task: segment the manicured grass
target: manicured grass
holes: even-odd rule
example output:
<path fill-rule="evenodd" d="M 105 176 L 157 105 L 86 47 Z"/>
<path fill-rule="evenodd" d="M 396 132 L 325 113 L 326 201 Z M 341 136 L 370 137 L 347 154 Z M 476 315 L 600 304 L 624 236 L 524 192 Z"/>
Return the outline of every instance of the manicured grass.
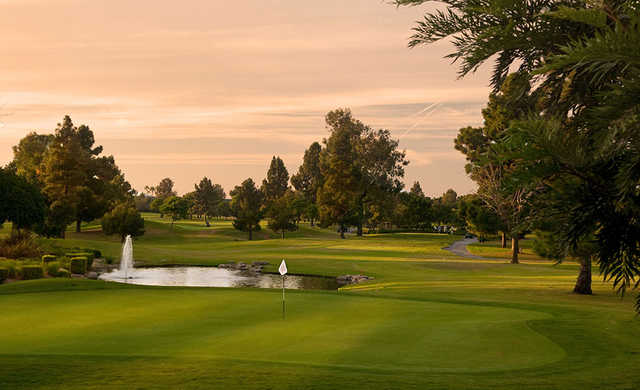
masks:
<path fill-rule="evenodd" d="M 593 297 L 570 294 L 578 270 L 574 263 L 556 265 L 541 260 L 513 266 L 502 260 L 473 260 L 458 258 L 441 249 L 457 237 L 425 234 L 388 234 L 341 240 L 331 231 L 306 226 L 283 241 L 263 230 L 258 241 L 249 242 L 225 220 L 205 229 L 199 221 L 182 221 L 169 231 L 167 222 L 149 214 L 147 221 L 148 234 L 133 243 L 136 260 L 149 264 L 175 263 L 216 264 L 225 261 L 270 261 L 273 269 L 284 256 L 291 272 L 333 275 L 358 272 L 377 277 L 373 281 L 332 292 L 287 291 L 287 320 L 281 318 L 280 290 L 145 287 L 84 280 L 56 279 L 12 283 L 0 286 L 2 317 L 0 336 L 0 388 L 46 389 L 227 388 L 272 389 L 387 389 L 391 388 L 512 389 L 636 388 L 640 380 L 640 322 L 633 312 L 631 299 L 621 300 L 595 277 Z M 68 247 L 96 247 L 111 256 L 118 256 L 120 242 L 89 231 L 44 244 Z"/>
<path fill-rule="evenodd" d="M 501 248 L 500 241 L 488 241 L 481 243 L 475 243 L 468 246 L 469 252 L 476 255 L 489 258 L 511 260 L 512 255 L 511 242 L 510 239 L 507 243 L 507 248 Z M 527 238 L 519 241 L 520 252 L 519 255 L 519 260 L 524 261 L 546 261 L 546 260 L 537 255 L 533 250 L 533 238 Z"/>

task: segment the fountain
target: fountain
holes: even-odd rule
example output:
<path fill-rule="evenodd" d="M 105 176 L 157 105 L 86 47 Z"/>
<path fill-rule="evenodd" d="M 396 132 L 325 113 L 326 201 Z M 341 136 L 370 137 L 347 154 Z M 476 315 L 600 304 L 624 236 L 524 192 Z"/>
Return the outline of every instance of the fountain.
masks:
<path fill-rule="evenodd" d="M 108 273 L 100 274 L 99 279 L 108 281 L 130 283 L 137 285 L 164 286 L 215 287 L 234 287 L 245 288 L 249 287 L 266 288 L 282 288 L 282 278 L 280 274 L 254 273 L 215 267 L 191 267 L 187 266 L 175 267 L 148 267 L 134 268 L 132 237 L 127 236 L 123 245 L 120 265 L 118 269 Z M 336 290 L 341 286 L 346 284 L 339 281 L 335 278 L 309 276 L 287 275 L 285 288 L 294 289 L 307 289 Z"/>
<path fill-rule="evenodd" d="M 124 275 L 124 280 L 128 279 L 128 275 L 129 271 L 133 269 L 133 253 L 132 240 L 131 235 L 127 235 L 125 242 L 123 246 L 121 260 L 119 269 L 120 273 Z"/>

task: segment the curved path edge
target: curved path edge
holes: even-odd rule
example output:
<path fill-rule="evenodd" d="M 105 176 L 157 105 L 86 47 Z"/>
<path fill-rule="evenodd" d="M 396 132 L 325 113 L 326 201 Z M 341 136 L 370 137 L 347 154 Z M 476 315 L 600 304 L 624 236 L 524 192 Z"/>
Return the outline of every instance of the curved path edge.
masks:
<path fill-rule="evenodd" d="M 475 259 L 486 259 L 486 258 L 479 256 L 473 254 L 468 251 L 467 246 L 468 245 L 479 241 L 477 238 L 466 238 L 461 240 L 456 241 L 449 246 L 444 248 L 443 249 L 448 251 L 458 256 Z"/>

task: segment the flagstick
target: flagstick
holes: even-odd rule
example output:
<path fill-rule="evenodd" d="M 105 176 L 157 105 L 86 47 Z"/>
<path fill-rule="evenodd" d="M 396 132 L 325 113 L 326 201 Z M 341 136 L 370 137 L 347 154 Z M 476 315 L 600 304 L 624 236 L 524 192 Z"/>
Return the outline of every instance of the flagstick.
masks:
<path fill-rule="evenodd" d="M 282 306 L 283 312 L 283 319 L 285 319 L 285 275 L 282 275 L 282 300 L 283 308 Z"/>

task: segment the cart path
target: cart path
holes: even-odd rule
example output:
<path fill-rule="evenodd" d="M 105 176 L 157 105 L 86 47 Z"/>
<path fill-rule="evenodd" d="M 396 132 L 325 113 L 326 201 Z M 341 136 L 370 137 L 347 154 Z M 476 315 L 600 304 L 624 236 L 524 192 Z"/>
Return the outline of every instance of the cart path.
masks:
<path fill-rule="evenodd" d="M 480 256 L 474 255 L 468 251 L 467 246 L 468 245 L 479 241 L 477 238 L 466 238 L 455 242 L 449 246 L 444 248 L 442 248 L 456 255 L 463 257 L 475 259 L 487 259 Z"/>

